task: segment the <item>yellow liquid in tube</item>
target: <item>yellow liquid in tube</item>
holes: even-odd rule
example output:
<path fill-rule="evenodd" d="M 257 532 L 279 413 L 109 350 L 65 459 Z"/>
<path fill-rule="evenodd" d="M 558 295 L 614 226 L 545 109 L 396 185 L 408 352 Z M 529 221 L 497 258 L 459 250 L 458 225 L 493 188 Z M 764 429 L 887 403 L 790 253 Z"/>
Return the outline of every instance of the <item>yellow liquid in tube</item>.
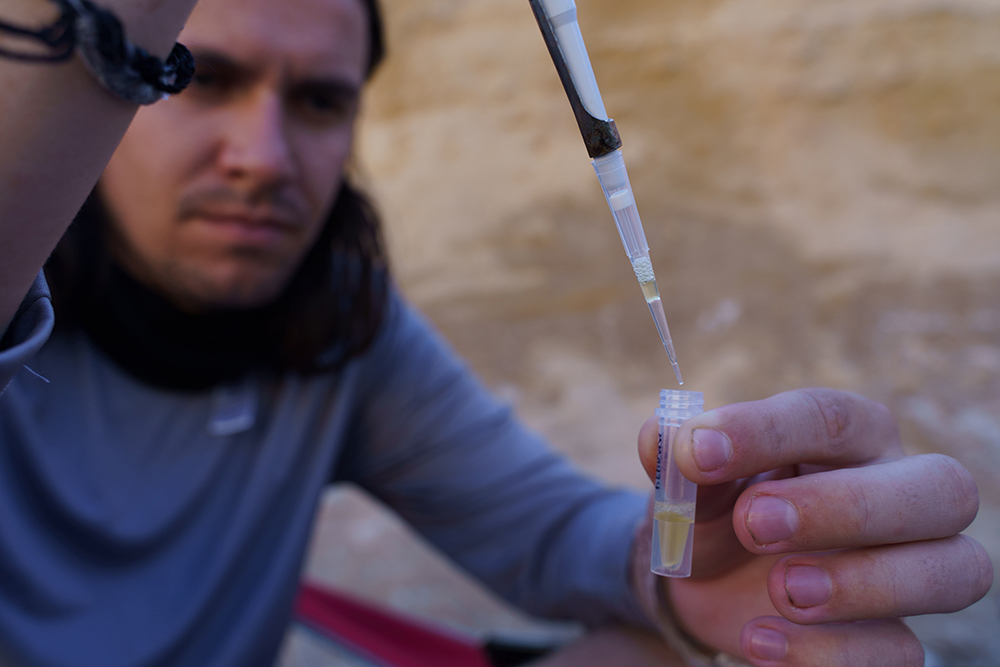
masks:
<path fill-rule="evenodd" d="M 647 303 L 659 298 L 660 296 L 656 282 L 656 279 L 639 283 Z"/>
<path fill-rule="evenodd" d="M 654 512 L 654 518 L 659 544 L 661 563 L 667 567 L 674 567 L 681 563 L 684 556 L 687 543 L 689 539 L 693 524 L 693 518 L 673 509 L 662 509 L 656 508 Z"/>

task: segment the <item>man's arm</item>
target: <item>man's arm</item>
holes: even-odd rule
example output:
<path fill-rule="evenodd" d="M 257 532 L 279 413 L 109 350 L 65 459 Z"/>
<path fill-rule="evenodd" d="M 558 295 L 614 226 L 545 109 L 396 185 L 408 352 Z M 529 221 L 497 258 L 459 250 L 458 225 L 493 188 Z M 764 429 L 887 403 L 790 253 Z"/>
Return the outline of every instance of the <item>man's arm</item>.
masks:
<path fill-rule="evenodd" d="M 5 330 L 36 276 L 99 177 L 130 122 L 136 108 L 101 89 L 75 57 L 68 62 L 56 64 L 25 63 L 0 58 L 0 248 L 0 332 Z M 162 58 L 168 54 L 196 0 L 100 0 L 99 4 L 115 12 L 123 22 L 130 40 Z M 57 14 L 54 4 L 45 0 L 7 0 L 0 11 L 0 18 L 9 23 L 37 26 L 51 22 Z"/>
<path fill-rule="evenodd" d="M 358 390 L 359 424 L 349 452 L 341 459 L 340 479 L 351 479 L 383 501 L 434 545 L 502 596 L 530 612 L 551 617 L 574 618 L 593 626 L 611 621 L 643 623 L 644 617 L 629 592 L 627 574 L 629 550 L 635 526 L 644 517 L 645 495 L 607 488 L 582 474 L 514 419 L 509 408 L 494 399 L 423 320 L 396 300 L 384 327 L 381 340 L 371 349 Z"/>

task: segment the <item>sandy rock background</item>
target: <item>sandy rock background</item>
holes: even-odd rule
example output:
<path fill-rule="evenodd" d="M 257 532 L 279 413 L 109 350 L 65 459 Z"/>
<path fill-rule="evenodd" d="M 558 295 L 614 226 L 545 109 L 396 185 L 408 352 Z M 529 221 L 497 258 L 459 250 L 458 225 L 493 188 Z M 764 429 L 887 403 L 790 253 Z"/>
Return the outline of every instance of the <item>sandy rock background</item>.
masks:
<path fill-rule="evenodd" d="M 707 406 L 756 399 L 799 386 L 821 385 L 861 392 L 892 407 L 912 452 L 945 452 L 966 464 L 978 481 L 984 508 L 969 532 L 986 545 L 1000 567 L 1000 3 L 995 0 L 577 0 L 580 20 L 608 111 L 617 122 L 687 388 L 705 391 Z M 369 92 L 359 138 L 357 170 L 384 214 L 395 273 L 406 294 L 429 314 L 488 384 L 513 403 L 524 418 L 585 467 L 618 483 L 647 486 L 634 455 L 637 428 L 653 410 L 659 388 L 676 386 L 526 0 L 386 0 L 390 57 Z M 912 624 L 934 652 L 928 664 L 1000 665 L 1000 590 L 982 602 L 960 615 L 918 619 Z M 420 567 L 405 581 L 360 585 L 351 564 L 314 552 L 310 573 L 399 607 L 448 618 L 429 587 L 407 603 L 405 593 L 422 580 Z M 388 526 L 367 501 L 337 492 L 329 498 L 317 546 L 334 521 Z M 369 559 L 387 546 L 369 535 L 353 543 Z M 482 621 L 516 624 L 505 610 Z"/>

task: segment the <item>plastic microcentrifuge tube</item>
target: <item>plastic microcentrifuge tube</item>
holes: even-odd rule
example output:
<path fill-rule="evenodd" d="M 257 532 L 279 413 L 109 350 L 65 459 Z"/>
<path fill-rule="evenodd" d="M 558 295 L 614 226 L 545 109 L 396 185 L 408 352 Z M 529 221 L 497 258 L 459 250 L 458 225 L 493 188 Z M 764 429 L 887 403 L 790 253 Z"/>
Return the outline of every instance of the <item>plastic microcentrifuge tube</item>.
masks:
<path fill-rule="evenodd" d="M 704 398 L 701 392 L 663 389 L 660 393 L 659 408 L 655 411 L 659 422 L 659 434 L 654 502 L 651 566 L 652 573 L 670 577 L 689 577 L 691 572 L 697 485 L 686 478 L 676 466 L 674 448 L 676 433 L 685 421 L 703 412 Z"/>

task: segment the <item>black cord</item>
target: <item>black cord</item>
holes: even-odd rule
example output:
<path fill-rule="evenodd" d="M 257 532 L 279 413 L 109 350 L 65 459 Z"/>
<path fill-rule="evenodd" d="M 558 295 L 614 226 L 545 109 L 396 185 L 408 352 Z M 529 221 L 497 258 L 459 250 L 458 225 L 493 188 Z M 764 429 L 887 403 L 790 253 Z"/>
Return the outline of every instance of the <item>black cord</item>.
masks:
<path fill-rule="evenodd" d="M 176 44 L 167 59 L 163 61 L 128 41 L 122 24 L 115 14 L 86 0 L 52 0 L 60 9 L 60 17 L 51 24 L 37 30 L 0 21 L 0 34 L 8 34 L 16 38 L 38 42 L 49 51 L 42 53 L 16 51 L 0 46 L 0 57 L 24 62 L 53 63 L 68 60 L 77 49 L 91 74 L 107 89 L 125 100 L 140 104 L 150 104 L 167 95 L 179 93 L 189 84 L 194 72 L 194 60 L 189 51 L 181 44 Z"/>
<path fill-rule="evenodd" d="M 194 60 L 188 49 L 178 42 L 165 62 L 150 54 L 143 48 L 132 44 L 126 39 L 124 28 L 118 18 L 110 11 L 97 6 L 88 0 L 77 0 L 95 26 L 95 48 L 100 57 L 102 71 L 130 69 L 137 73 L 144 83 L 165 94 L 175 94 L 180 92 L 189 84 L 194 72 Z M 64 7 L 69 6 L 67 0 L 53 0 Z M 106 86 L 105 77 L 99 77 Z"/>
<path fill-rule="evenodd" d="M 59 18 L 51 24 L 38 29 L 31 29 L 0 21 L 0 32 L 22 38 L 39 42 L 49 49 L 49 53 L 25 53 L 13 51 L 0 47 L 0 57 L 26 62 L 58 62 L 67 60 L 72 56 L 76 42 L 75 24 L 76 20 L 76 12 L 67 5 L 61 5 L 61 12 Z"/>

